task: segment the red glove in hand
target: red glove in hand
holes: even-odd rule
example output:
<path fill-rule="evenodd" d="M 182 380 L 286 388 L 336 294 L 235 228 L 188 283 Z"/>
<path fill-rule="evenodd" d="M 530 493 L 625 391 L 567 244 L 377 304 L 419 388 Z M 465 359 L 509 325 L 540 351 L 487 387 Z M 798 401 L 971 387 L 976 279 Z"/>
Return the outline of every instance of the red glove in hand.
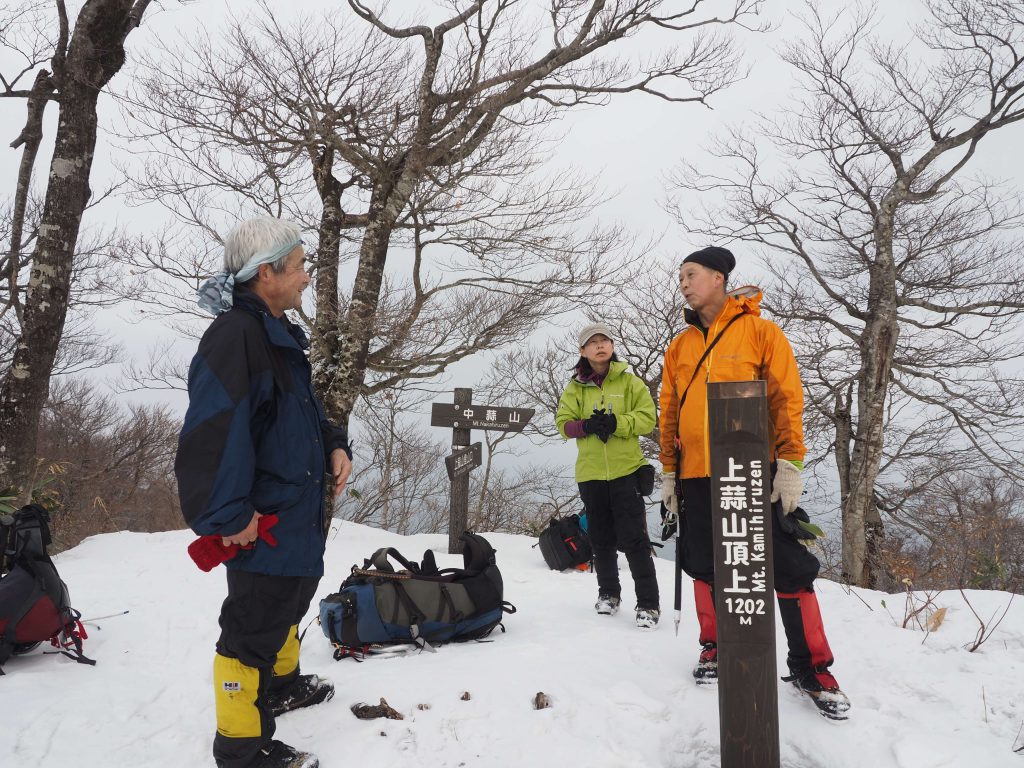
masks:
<path fill-rule="evenodd" d="M 254 548 L 254 543 L 244 546 L 237 544 L 224 545 L 222 536 L 214 535 L 206 535 L 198 538 L 188 546 L 188 553 L 199 568 L 205 572 L 209 572 L 218 565 L 233 558 L 243 549 L 250 550 Z M 260 516 L 258 523 L 258 537 L 272 547 L 277 545 L 277 540 L 270 531 L 280 520 L 276 514 Z"/>

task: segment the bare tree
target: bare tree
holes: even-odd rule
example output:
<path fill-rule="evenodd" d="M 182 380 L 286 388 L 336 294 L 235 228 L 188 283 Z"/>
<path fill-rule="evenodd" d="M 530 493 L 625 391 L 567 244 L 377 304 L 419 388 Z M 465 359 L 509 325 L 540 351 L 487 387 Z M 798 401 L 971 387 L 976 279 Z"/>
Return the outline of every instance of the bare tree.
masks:
<path fill-rule="evenodd" d="M 55 494 L 61 509 L 53 514 L 53 531 L 58 549 L 74 546 L 86 536 L 118 530 L 161 531 L 180 527 L 181 518 L 173 472 L 173 463 L 180 423 L 162 407 L 125 407 L 111 396 L 100 394 L 95 385 L 84 380 L 64 377 L 53 386 L 40 422 L 38 449 L 43 464 L 57 468 L 52 483 L 46 488 Z"/>
<path fill-rule="evenodd" d="M 470 475 L 470 495 L 479 498 L 479 503 L 473 505 L 468 516 L 470 530 L 504 532 L 537 536 L 552 516 L 560 516 L 579 509 L 578 490 L 570 475 L 568 477 L 556 467 L 548 465 L 529 464 L 510 469 L 491 468 L 487 475 L 475 472 Z"/>
<path fill-rule="evenodd" d="M 650 259 L 642 263 L 630 279 L 616 282 L 606 296 L 590 304 L 586 311 L 589 320 L 606 322 L 615 334 L 615 352 L 646 385 L 656 403 L 661 382 L 664 351 L 673 337 L 684 329 L 683 300 L 677 288 L 677 269 L 681 258 L 666 260 Z M 538 442 L 560 436 L 553 421 L 559 400 L 571 378 L 579 355 L 576 336 L 574 332 L 553 337 L 544 346 L 514 348 L 496 358 L 483 386 L 520 406 L 534 408 L 537 412 L 523 433 Z M 656 427 L 650 434 L 641 437 L 642 450 L 649 459 L 654 459 L 660 452 Z"/>
<path fill-rule="evenodd" d="M 450 434 L 421 426 L 416 417 L 438 393 L 417 388 L 410 381 L 359 401 L 355 415 L 361 437 L 354 447 L 360 468 L 353 478 L 350 489 L 336 507 L 344 519 L 405 534 L 444 531 L 448 526 L 450 482 L 444 470 L 443 457 L 449 450 Z M 487 447 L 485 467 L 470 474 L 469 528 L 474 530 L 533 533 L 540 522 L 572 505 L 576 495 L 575 483 L 556 467 L 520 463 L 510 469 L 504 457 L 523 457 L 523 452 L 514 449 L 510 433 L 485 432 Z"/>
<path fill-rule="evenodd" d="M 337 511 L 344 519 L 404 534 L 441 531 L 445 529 L 448 516 L 447 480 L 442 459 L 447 450 L 442 436 L 415 422 L 411 414 L 426 402 L 430 393 L 417 392 L 409 386 L 401 386 L 361 400 L 354 417 L 358 420 L 360 438 L 353 446 L 358 468 L 344 497 L 336 502 Z"/>
<path fill-rule="evenodd" d="M 906 504 L 894 526 L 895 534 L 887 537 L 884 555 L 887 567 L 900 579 L 907 579 L 920 589 L 991 589 L 1018 592 L 1024 587 L 1024 489 L 1021 484 L 996 473 L 973 474 L 961 471 L 942 473 L 923 491 Z"/>
<path fill-rule="evenodd" d="M 123 245 L 123 237 L 119 231 L 90 228 L 82 233 L 74 254 L 68 298 L 68 311 L 52 370 L 52 376 L 76 373 L 114 363 L 120 358 L 121 346 L 106 333 L 97 330 L 93 319 L 96 309 L 113 306 L 122 298 L 136 296 L 133 280 L 125 280 L 111 254 Z M 19 267 L 15 275 L 7 274 L 7 279 L 0 284 L 0 357 L 0 372 L 6 373 L 10 368 L 18 342 L 22 335 L 22 308 L 29 286 L 29 264 L 23 263 L 14 254 L 32 249 L 38 236 L 42 208 L 41 201 L 30 196 L 27 208 L 20 220 L 24 227 L 17 233 L 12 225 L 16 218 L 10 206 L 0 206 L 0 242 L 19 240 L 19 246 L 6 253 L 9 260 L 5 267 L 17 263 Z"/>
<path fill-rule="evenodd" d="M 196 43 L 191 55 L 160 59 L 142 92 L 131 97 L 142 108 L 149 135 L 168 138 L 161 150 L 179 160 L 189 153 L 191 168 L 157 174 L 160 197 L 177 196 L 178 213 L 191 220 L 210 220 L 208 180 L 235 193 L 234 207 L 283 212 L 308 221 L 318 197 L 317 316 L 312 324 L 318 386 L 333 417 L 345 422 L 357 399 L 408 377 L 431 377 L 468 354 L 499 345 L 587 294 L 611 273 L 620 236 L 614 231 L 579 237 L 573 227 L 593 206 L 581 179 L 542 180 L 535 171 L 543 155 L 538 131 L 565 109 L 606 102 L 615 93 L 647 93 L 670 101 L 701 103 L 735 79 L 737 56 L 730 42 L 709 30 L 746 20 L 758 9 L 758 0 L 738 0 L 725 18 L 702 15 L 699 2 L 672 12 L 663 1 L 552 3 L 546 14 L 506 0 L 468 2 L 436 26 L 395 27 L 362 2 L 351 0 L 348 8 L 367 25 L 361 38 L 332 16 L 284 28 L 266 8 L 256 23 L 235 24 L 224 44 Z M 645 30 L 688 34 L 690 46 L 639 62 L 612 56 L 625 40 Z M 355 260 L 352 293 L 339 295 L 338 268 L 346 258 Z M 301 172 L 315 183 L 284 192 Z M 402 268 L 407 278 L 395 283 L 389 270 Z"/>
<path fill-rule="evenodd" d="M 35 462 L 37 431 L 66 317 L 76 248 L 82 216 L 91 195 L 89 180 L 96 141 L 97 119 L 96 105 L 99 94 L 124 63 L 126 37 L 139 24 L 151 0 L 85 0 L 72 29 L 63 0 L 54 0 L 54 21 L 28 38 L 23 69 L 2 79 L 2 96 L 27 99 L 27 123 L 13 146 L 25 145 L 15 195 L 12 245 L 6 259 L 10 297 L 18 295 L 14 285 L 21 270 L 21 243 L 29 182 L 40 142 L 45 108 L 50 101 L 57 101 L 59 110 L 55 141 L 24 306 L 20 307 L 20 335 L 10 366 L 0 385 L 0 485 L 22 487 Z M 35 71 L 35 79 L 31 89 L 17 89 L 16 82 Z M 19 4 L 14 11 L 3 9 L 0 13 L 18 18 L 27 8 Z M 29 12 L 41 10 L 43 5 L 28 3 Z M 50 70 L 39 69 L 48 57 Z M 4 18 L 0 27 L 8 28 Z"/>
<path fill-rule="evenodd" d="M 411 255 L 399 276 L 387 280 L 379 303 L 366 394 L 377 393 L 404 379 L 434 377 L 452 363 L 478 351 L 527 336 L 540 320 L 562 311 L 586 295 L 601 295 L 600 282 L 627 270 L 632 256 L 623 252 L 624 239 L 616 226 L 579 234 L 575 226 L 596 204 L 593 181 L 565 173 L 555 182 L 538 174 L 547 143 L 512 126 L 494 133 L 485 150 L 453 168 L 432 175 L 418 188 L 401 220 L 395 244 Z M 209 203 L 211 187 L 234 194 L 242 167 L 252 166 L 245 177 L 276 178 L 308 160 L 304 153 L 277 151 L 282 146 L 316 149 L 305 186 L 318 183 L 318 147 L 285 123 L 261 139 L 262 154 L 255 158 L 236 117 L 225 113 L 218 128 L 196 120 L 187 132 L 181 115 L 209 114 L 190 105 L 198 98 L 224 103 L 238 98 L 234 91 L 216 92 L 227 87 L 219 69 L 235 71 L 246 62 L 221 62 L 204 41 L 194 58 L 204 63 L 200 71 L 176 75 L 168 86 L 162 66 L 145 88 L 153 132 L 172 136 L 171 149 L 192 161 L 194 132 L 207 132 L 213 140 L 202 146 L 208 157 L 212 146 L 238 146 L 240 163 L 207 162 L 201 173 L 190 165 L 154 164 L 139 185 L 138 193 L 156 196 L 192 226 L 191 233 L 164 232 L 121 256 L 132 269 L 147 276 L 152 287 L 148 300 L 157 312 L 191 321 L 197 313 L 192 297 L 199 283 L 220 258 L 208 237 L 218 229 Z M 333 372 L 325 362 L 336 339 L 337 312 L 347 311 L 348 297 L 339 296 L 336 269 L 324 267 L 330 247 L 321 240 L 315 259 L 316 315 L 304 318 L 312 330 L 317 382 L 324 391 Z M 278 185 L 259 192 L 259 183 L 246 193 L 250 211 L 301 216 L 302 180 L 295 180 L 286 196 Z M 245 51 L 245 60 L 258 59 L 262 69 L 273 70 L 274 55 L 296 47 L 290 38 L 272 38 L 269 51 L 256 47 L 244 37 L 252 32 L 236 26 L 230 38 Z M 389 75 L 366 50 L 364 60 L 343 62 L 385 82 Z M 330 38 L 331 50 L 345 47 L 345 39 Z M 277 26 L 267 26 L 263 34 L 284 34 Z M 348 223 L 359 226 L 366 218 L 352 217 Z M 322 49 L 315 62 L 328 60 Z M 311 72 L 324 80 L 330 73 Z M 251 202 L 262 195 L 261 206 Z"/>
<path fill-rule="evenodd" d="M 606 321 L 618 335 L 615 347 L 617 355 L 629 364 L 631 371 L 645 383 L 655 403 L 659 403 L 659 392 L 662 379 L 664 353 L 672 339 L 686 328 L 683 314 L 684 302 L 678 287 L 678 270 L 683 256 L 658 264 L 651 264 L 638 279 L 624 285 L 602 306 L 593 310 L 593 319 Z M 656 459 L 660 452 L 659 435 L 657 424 L 651 433 L 641 437 L 641 446 L 648 459 Z"/>
<path fill-rule="evenodd" d="M 1019 475 L 1024 384 L 1006 365 L 1024 352 L 1016 330 L 1023 307 L 1019 293 L 1024 267 L 1017 257 L 1022 210 L 1015 194 L 1001 192 L 991 181 L 966 179 L 965 170 L 984 137 L 1024 119 L 1024 6 L 998 1 L 927 0 L 929 15 L 906 44 L 882 42 L 877 34 L 874 11 L 857 11 L 848 28 L 808 7 L 804 39 L 786 48 L 782 56 L 793 69 L 804 94 L 787 116 L 762 120 L 758 131 L 734 131 L 713 152 L 730 170 L 708 174 L 685 166 L 675 179 L 678 189 L 714 194 L 726 202 L 696 216 L 679 210 L 679 219 L 691 230 L 721 241 L 735 239 L 762 245 L 774 279 L 765 302 L 798 348 L 813 426 L 827 426 L 839 476 L 843 527 L 843 569 L 850 582 L 866 586 L 877 580 L 878 554 L 884 532 L 880 511 L 894 514 L 939 473 L 986 464 L 1007 475 Z M 781 152 L 789 171 L 767 171 L 754 138 L 760 132 Z"/>
<path fill-rule="evenodd" d="M 554 390 L 560 379 L 563 386 L 568 367 L 552 344 L 539 350 L 523 345 L 499 356 L 474 387 L 474 401 L 534 409 L 535 413 L 522 432 L 488 431 L 475 435 L 483 444 L 483 464 L 479 471 L 470 475 L 469 524 L 470 529 L 536 534 L 541 524 L 577 504 L 578 492 L 568 456 L 564 464 L 527 460 L 537 446 L 551 446 L 558 434 L 554 427 L 550 396 L 536 391 Z M 546 368 L 537 367 L 537 361 L 546 359 L 553 364 Z M 550 389 L 541 383 L 547 379 Z M 510 469 L 510 459 L 516 460 Z"/>

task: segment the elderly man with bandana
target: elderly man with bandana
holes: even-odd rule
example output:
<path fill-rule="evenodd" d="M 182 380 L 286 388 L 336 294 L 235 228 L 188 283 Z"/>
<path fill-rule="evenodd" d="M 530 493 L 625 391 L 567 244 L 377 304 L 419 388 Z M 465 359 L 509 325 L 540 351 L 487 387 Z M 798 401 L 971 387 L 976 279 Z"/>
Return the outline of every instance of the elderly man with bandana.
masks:
<path fill-rule="evenodd" d="M 298 625 L 309 606 L 324 570 L 326 473 L 336 495 L 343 490 L 351 470 L 351 452 L 345 430 L 331 425 L 312 388 L 305 333 L 286 318 L 285 311 L 299 308 L 309 277 L 298 226 L 275 218 L 259 218 L 241 222 L 224 240 L 224 271 L 207 281 L 199 291 L 199 305 L 216 316 L 203 336 L 189 370 L 189 405 L 179 440 L 175 466 L 182 511 L 187 522 L 200 536 L 219 537 L 225 547 L 238 547 L 238 554 L 226 562 L 228 593 L 221 610 L 213 674 L 217 727 L 212 753 L 219 768 L 316 768 L 317 758 L 273 739 L 276 715 L 326 701 L 334 694 L 333 684 L 315 675 L 300 675 Z M 273 535 L 265 535 L 268 520 L 275 520 Z"/>

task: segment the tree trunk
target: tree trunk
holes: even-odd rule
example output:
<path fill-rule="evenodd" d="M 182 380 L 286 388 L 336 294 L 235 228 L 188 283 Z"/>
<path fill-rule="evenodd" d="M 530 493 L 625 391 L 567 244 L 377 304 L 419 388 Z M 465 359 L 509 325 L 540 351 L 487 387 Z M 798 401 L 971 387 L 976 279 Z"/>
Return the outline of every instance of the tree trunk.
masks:
<path fill-rule="evenodd" d="M 313 382 L 315 390 L 320 394 L 329 419 L 336 423 L 345 423 L 345 418 L 338 410 L 334 399 L 327 396 L 337 372 L 337 360 L 339 329 L 338 279 L 342 223 L 344 216 L 341 206 L 342 185 L 333 176 L 333 151 L 327 149 L 314 163 L 314 177 L 322 203 L 316 273 L 316 318 L 313 328 L 312 351 L 314 373 Z"/>
<path fill-rule="evenodd" d="M 51 373 L 65 323 L 73 261 L 83 213 L 90 195 L 89 180 L 96 142 L 97 122 L 96 105 L 99 93 L 125 62 L 124 41 L 148 3 L 133 8 L 134 0 L 90 0 L 82 7 L 69 45 L 64 68 L 57 84 L 60 106 L 56 138 L 37 243 L 33 256 L 20 336 L 9 371 L 0 386 L 0 486 L 20 488 L 24 500 L 31 492 L 29 485 L 34 469 L 40 414 L 47 398 Z"/>
<path fill-rule="evenodd" d="M 396 173 L 394 182 L 377 185 L 371 200 L 349 307 L 344 327 L 339 330 L 339 342 L 336 348 L 336 366 L 324 396 L 325 406 L 338 424 L 347 425 L 354 404 L 363 391 L 370 344 L 374 334 L 375 322 L 391 236 L 398 218 L 410 199 L 421 172 L 412 169 L 413 164 L 406 160 L 403 170 Z"/>
<path fill-rule="evenodd" d="M 847 499 L 850 493 L 850 470 L 851 460 L 850 449 L 853 439 L 852 416 L 852 388 L 843 393 L 836 395 L 836 399 L 833 414 L 833 422 L 835 430 L 835 458 L 840 486 L 840 506 L 845 509 Z"/>
<path fill-rule="evenodd" d="M 43 134 L 43 116 L 54 87 L 48 71 L 42 69 L 37 75 L 32 88 L 32 95 L 28 97 L 26 124 L 20 135 L 10 146 L 15 149 L 24 144 L 17 181 L 11 223 L 11 245 L 8 258 L 7 273 L 10 294 L 9 305 L 4 311 L 13 307 L 19 320 L 23 319 L 18 283 L 21 267 L 21 255 L 24 228 L 32 175 Z"/>
<path fill-rule="evenodd" d="M 873 308 L 860 341 L 861 364 L 857 379 L 857 422 L 854 449 L 850 462 L 850 492 L 843 506 L 843 568 L 845 577 L 851 584 L 870 587 L 871 570 L 867 568 L 868 551 L 868 526 L 881 524 L 874 498 L 874 485 L 880 468 L 883 451 L 885 412 L 891 366 L 898 339 L 897 306 L 895 284 L 895 269 L 892 253 L 892 230 L 891 217 L 879 216 L 875 232 L 876 260 L 871 270 L 868 306 Z M 872 543 L 876 552 L 880 544 L 877 540 Z"/>

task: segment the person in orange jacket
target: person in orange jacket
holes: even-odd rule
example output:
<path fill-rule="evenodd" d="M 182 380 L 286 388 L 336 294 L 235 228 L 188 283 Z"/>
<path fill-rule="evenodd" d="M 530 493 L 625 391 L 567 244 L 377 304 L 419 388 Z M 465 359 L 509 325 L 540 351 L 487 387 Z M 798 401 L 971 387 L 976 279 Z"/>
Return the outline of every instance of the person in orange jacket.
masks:
<path fill-rule="evenodd" d="M 687 255 L 679 269 L 680 289 L 689 307 L 683 315 L 689 326 L 671 341 L 664 356 L 660 404 L 660 459 L 663 466 L 662 500 L 670 515 L 678 515 L 680 557 L 683 569 L 693 579 L 702 650 L 693 674 L 698 684 L 717 683 L 717 628 L 713 595 L 714 577 L 710 469 L 707 416 L 707 382 L 765 379 L 772 432 L 771 438 L 774 574 L 779 607 L 788 640 L 790 677 L 785 678 L 813 697 L 825 715 L 841 716 L 850 706 L 828 667 L 833 663 L 813 585 L 820 567 L 817 558 L 779 523 L 796 509 L 803 490 L 803 395 L 797 364 L 787 338 L 777 324 L 760 317 L 761 290 L 749 285 L 727 293 L 727 280 L 736 263 L 732 252 L 722 247 L 708 247 Z"/>

